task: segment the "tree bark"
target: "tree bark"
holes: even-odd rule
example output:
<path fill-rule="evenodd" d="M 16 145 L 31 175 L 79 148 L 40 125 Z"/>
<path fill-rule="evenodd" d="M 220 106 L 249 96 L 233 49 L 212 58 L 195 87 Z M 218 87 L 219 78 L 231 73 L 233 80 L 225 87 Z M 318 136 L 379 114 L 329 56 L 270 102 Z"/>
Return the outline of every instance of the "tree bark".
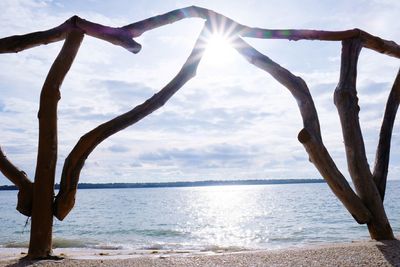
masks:
<path fill-rule="evenodd" d="M 15 185 L 19 188 L 18 197 L 18 201 L 16 209 L 22 214 L 26 216 L 31 216 L 32 207 L 32 203 L 33 185 L 27 176 L 25 172 L 19 169 L 9 161 L 0 147 L 0 170 L 3 174 L 6 177 Z"/>
<path fill-rule="evenodd" d="M 301 30 L 295 29 L 269 29 L 250 27 L 239 23 L 227 17 L 212 10 L 195 6 L 187 7 L 175 10 L 124 26 L 122 29 L 130 31 L 131 37 L 137 37 L 147 31 L 187 18 L 199 17 L 207 20 L 213 23 L 217 27 L 223 25 L 226 30 L 244 37 L 267 39 L 304 40 L 340 41 L 360 37 L 363 41 L 363 46 L 377 52 L 398 58 L 400 58 L 400 46 L 393 41 L 381 39 L 357 28 L 352 30 L 338 31 Z"/>
<path fill-rule="evenodd" d="M 199 63 L 202 57 L 206 44 L 206 35 L 209 30 L 206 24 L 200 34 L 190 55 L 177 75 L 162 89 L 156 94 L 142 104 L 137 106 L 132 110 L 113 119 L 97 127 L 80 138 L 80 139 L 66 159 L 63 168 L 60 186 L 60 190 L 55 200 L 55 205 L 54 214 L 57 219 L 62 220 L 66 217 L 75 204 L 75 197 L 81 170 L 87 158 L 94 149 L 105 139 L 114 134 L 139 121 L 161 107 L 189 80 L 194 77 Z"/>
<path fill-rule="evenodd" d="M 358 223 L 366 223 L 370 221 L 370 213 L 360 199 L 354 192 L 344 177 L 337 168 L 331 157 L 323 144 L 320 132 L 320 127 L 316 110 L 308 88 L 305 82 L 300 78 L 295 76 L 287 70 L 253 48 L 239 37 L 234 40 L 234 45 L 237 51 L 245 57 L 250 63 L 271 74 L 274 78 L 288 89 L 296 99 L 303 121 L 304 129 L 300 131 L 298 138 L 305 148 L 309 155 L 312 162 L 317 168 L 325 179 L 334 193 L 343 204 Z"/>
<path fill-rule="evenodd" d="M 111 43 L 122 47 L 135 54 L 141 50 L 141 45 L 132 39 L 128 31 L 120 28 L 109 27 L 82 19 L 77 16 L 73 16 L 62 24 L 54 28 L 44 31 L 35 32 L 27 34 L 12 36 L 0 39 L 0 53 L 15 53 L 40 45 L 47 44 L 65 39 L 67 34 L 72 30 L 80 29 L 84 33 L 93 37 L 98 38 Z"/>
<path fill-rule="evenodd" d="M 245 37 L 268 39 L 305 40 L 338 41 L 355 38 L 361 38 L 364 47 L 368 48 L 393 57 L 400 58 L 400 47 L 396 42 L 379 38 L 368 33 L 360 29 L 355 29 L 340 31 L 303 30 L 293 29 L 268 29 L 246 26 L 212 10 L 195 6 L 191 6 L 178 9 L 121 27 L 110 27 L 88 21 L 77 16 L 74 16 L 62 24 L 46 31 L 42 31 L 21 35 L 12 36 L 0 39 L 0 53 L 18 52 L 35 46 L 63 40 L 67 32 L 72 28 L 79 28 L 86 34 L 106 41 L 124 48 L 133 53 L 138 53 L 142 46 L 132 39 L 139 36 L 145 32 L 187 18 L 202 18 L 213 23 L 215 26 L 220 25 L 225 25 L 225 29 Z"/>
<path fill-rule="evenodd" d="M 60 98 L 60 87 L 66 75 L 70 68 L 79 48 L 84 35 L 80 30 L 72 30 L 67 36 L 64 44 L 59 54 L 51 67 L 42 89 L 40 100 L 40 105 L 38 114 L 39 124 L 39 138 L 37 164 L 36 169 L 33 196 L 33 203 L 31 231 L 29 249 L 27 257 L 31 259 L 46 258 L 50 257 L 52 253 L 52 234 L 53 214 L 54 186 L 55 172 L 57 157 L 57 105 Z"/>
<path fill-rule="evenodd" d="M 356 88 L 357 66 L 358 57 L 362 47 L 360 38 L 342 41 L 342 52 L 340 76 L 339 83 L 335 91 L 334 96 L 335 104 L 338 110 L 341 123 L 349 172 L 353 181 L 356 191 L 365 205 L 372 214 L 371 221 L 367 224 L 372 239 L 383 240 L 394 239 L 394 235 L 386 215 L 384 207 L 378 190 L 373 180 L 367 160 L 365 150 L 358 114 L 360 109 L 358 105 L 358 101 Z"/>
<path fill-rule="evenodd" d="M 387 101 L 383 120 L 381 128 L 379 141 L 376 153 L 375 164 L 373 174 L 373 178 L 376 185 L 379 191 L 383 203 L 385 193 L 389 162 L 391 142 L 392 133 L 396 115 L 400 101 L 400 70 L 399 70 L 392 88 Z"/>

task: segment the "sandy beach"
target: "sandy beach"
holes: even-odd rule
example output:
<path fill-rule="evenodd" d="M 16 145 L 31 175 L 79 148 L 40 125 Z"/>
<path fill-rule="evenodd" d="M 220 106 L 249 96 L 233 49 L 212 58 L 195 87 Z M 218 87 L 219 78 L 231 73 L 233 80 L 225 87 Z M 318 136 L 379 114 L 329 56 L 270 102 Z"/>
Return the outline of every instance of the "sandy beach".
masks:
<path fill-rule="evenodd" d="M 27 261 L 19 259 L 26 253 L 26 249 L 1 249 L 0 252 L 1 257 L 0 262 L 0 266 L 250 266 L 400 266 L 400 240 L 379 242 L 373 241 L 368 241 L 337 244 L 330 244 L 287 249 L 264 251 L 218 252 L 193 252 L 181 251 L 177 252 L 167 251 L 131 251 L 80 249 L 55 249 L 53 254 L 64 257 L 60 260 Z"/>

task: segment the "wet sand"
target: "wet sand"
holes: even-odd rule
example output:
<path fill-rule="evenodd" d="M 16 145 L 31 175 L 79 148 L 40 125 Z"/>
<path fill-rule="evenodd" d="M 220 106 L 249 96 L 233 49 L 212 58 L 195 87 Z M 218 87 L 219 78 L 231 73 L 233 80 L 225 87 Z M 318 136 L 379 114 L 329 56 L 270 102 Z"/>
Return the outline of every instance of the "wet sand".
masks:
<path fill-rule="evenodd" d="M 60 260 L 51 260 L 33 261 L 19 260 L 25 255 L 26 249 L 0 249 L 0 266 L 94 266 L 216 266 L 400 266 L 400 240 L 379 242 L 373 241 L 368 241 L 337 244 L 330 244 L 297 248 L 274 250 L 229 252 L 199 252 L 177 251 L 155 251 L 104 250 L 84 249 L 55 249 L 54 254 L 65 258 Z"/>

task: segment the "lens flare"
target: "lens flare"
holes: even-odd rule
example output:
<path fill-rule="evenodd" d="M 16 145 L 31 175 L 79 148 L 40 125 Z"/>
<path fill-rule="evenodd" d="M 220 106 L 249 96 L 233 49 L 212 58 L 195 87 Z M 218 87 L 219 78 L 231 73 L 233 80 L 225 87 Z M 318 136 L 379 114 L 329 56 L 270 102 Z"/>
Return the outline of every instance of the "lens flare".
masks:
<path fill-rule="evenodd" d="M 235 55 L 235 52 L 230 41 L 228 37 L 222 34 L 218 33 L 212 33 L 207 41 L 207 45 L 204 56 L 204 60 L 206 64 L 215 65 L 219 65 L 226 64 L 232 61 Z"/>

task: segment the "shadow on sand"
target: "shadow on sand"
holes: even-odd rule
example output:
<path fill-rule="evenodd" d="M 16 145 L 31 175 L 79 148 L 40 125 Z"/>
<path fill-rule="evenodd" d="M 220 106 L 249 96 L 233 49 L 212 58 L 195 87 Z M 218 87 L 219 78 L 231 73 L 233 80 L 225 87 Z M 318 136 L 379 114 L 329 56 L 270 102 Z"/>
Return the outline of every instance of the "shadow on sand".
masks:
<path fill-rule="evenodd" d="M 380 241 L 381 244 L 376 245 L 379 250 L 388 262 L 389 263 L 393 266 L 400 266 L 400 241 L 398 240 L 383 240 L 385 241 Z"/>
<path fill-rule="evenodd" d="M 18 267 L 35 266 L 40 266 L 40 263 L 51 262 L 60 262 L 64 259 L 63 257 L 55 256 L 51 256 L 50 258 L 35 260 L 31 260 L 24 257 L 11 264 L 10 264 L 5 267 Z"/>

